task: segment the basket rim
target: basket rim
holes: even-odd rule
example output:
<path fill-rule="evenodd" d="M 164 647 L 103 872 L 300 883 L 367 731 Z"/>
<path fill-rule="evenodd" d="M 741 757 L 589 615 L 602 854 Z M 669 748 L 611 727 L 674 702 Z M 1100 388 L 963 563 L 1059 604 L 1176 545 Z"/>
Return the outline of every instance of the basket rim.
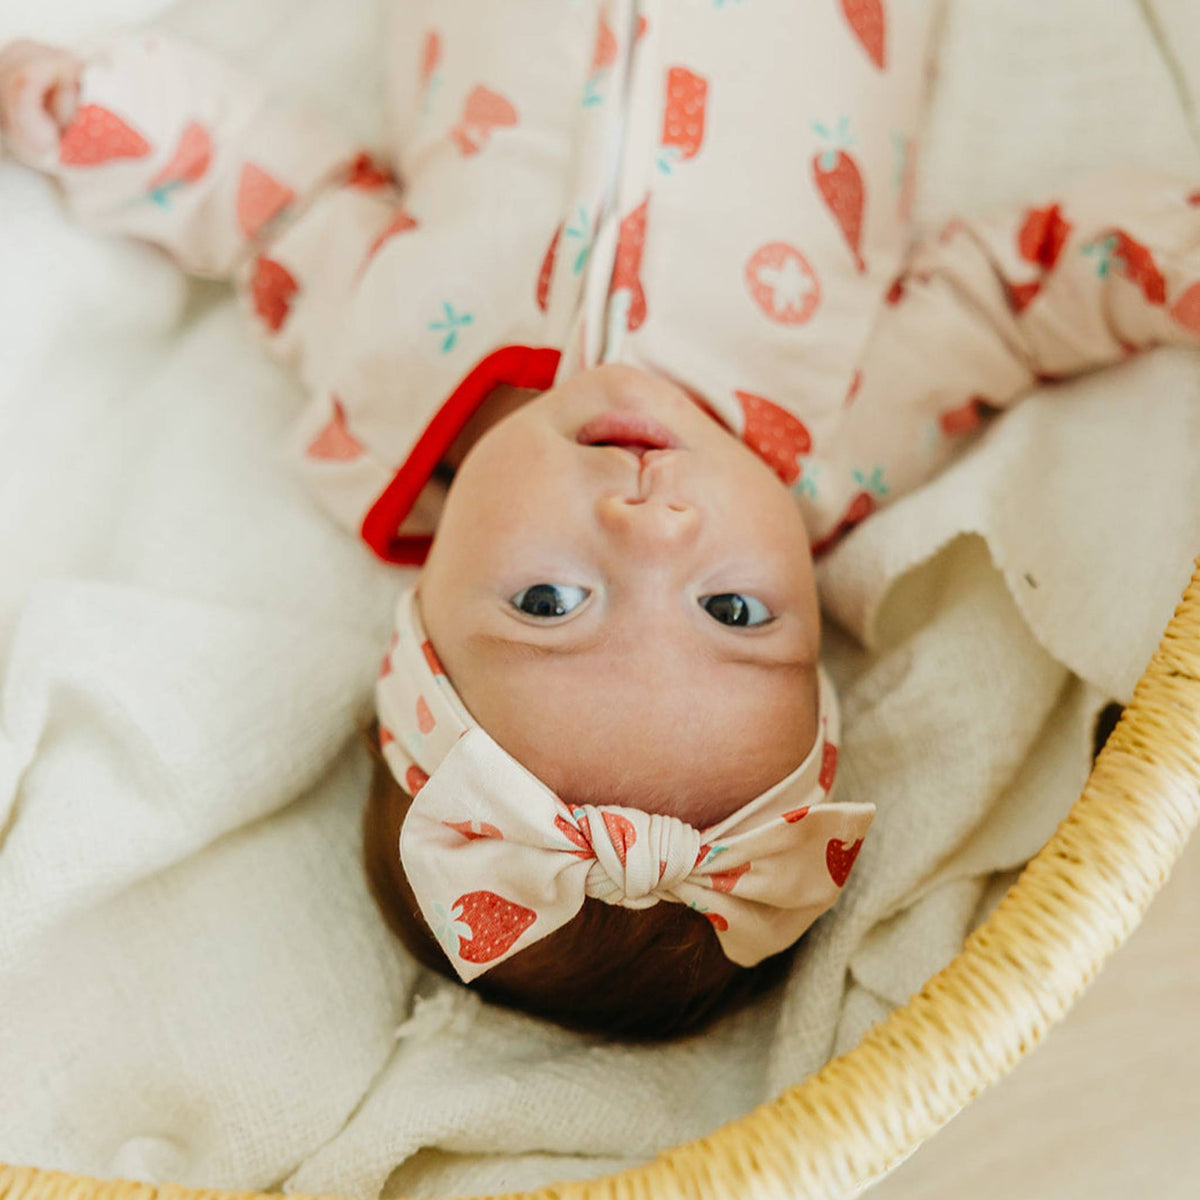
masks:
<path fill-rule="evenodd" d="M 967 940 L 959 954 L 906 1003 L 869 1030 L 857 1045 L 806 1079 L 700 1139 L 664 1151 L 648 1164 L 599 1178 L 504 1194 L 504 1200 L 679 1200 L 718 1196 L 845 1200 L 865 1190 L 918 1148 L 981 1091 L 999 1080 L 1069 1011 L 1105 961 L 1137 925 L 1200 820 L 1200 556 L 1189 584 L 1115 729 L 1099 754 L 1078 801 L 988 918 Z M 276 1194 L 101 1180 L 60 1171 L 0 1164 L 0 1200 L 233 1200 L 267 1200 Z M 495 1193 L 474 1200 L 501 1200 Z"/>

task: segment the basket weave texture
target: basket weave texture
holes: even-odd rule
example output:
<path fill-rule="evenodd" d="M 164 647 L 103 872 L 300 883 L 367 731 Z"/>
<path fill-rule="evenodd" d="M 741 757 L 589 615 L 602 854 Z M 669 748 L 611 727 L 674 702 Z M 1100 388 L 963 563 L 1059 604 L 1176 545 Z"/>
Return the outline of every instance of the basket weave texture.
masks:
<path fill-rule="evenodd" d="M 1070 1008 L 1108 957 L 1133 930 L 1175 863 L 1200 815 L 1200 558 L 1190 583 L 1118 724 L 1101 752 L 1078 802 L 984 924 L 969 938 L 960 954 L 905 1005 L 869 1031 L 860 1044 L 802 1083 L 704 1138 L 672 1149 L 645 1166 L 591 1181 L 507 1194 L 506 1200 L 834 1200 L 855 1196 L 905 1158 L 985 1088 L 1004 1076 Z M 267 1200 L 268 1194 L 97 1180 L 61 1172 L 0 1164 L 0 1200 Z"/>

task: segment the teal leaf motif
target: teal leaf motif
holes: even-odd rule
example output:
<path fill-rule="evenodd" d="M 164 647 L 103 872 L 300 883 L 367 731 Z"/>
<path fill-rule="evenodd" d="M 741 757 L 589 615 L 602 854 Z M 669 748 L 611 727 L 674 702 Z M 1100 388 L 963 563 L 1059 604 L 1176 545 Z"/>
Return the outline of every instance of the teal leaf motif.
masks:
<path fill-rule="evenodd" d="M 882 465 L 876 465 L 869 477 L 862 471 L 856 468 L 853 472 L 853 477 L 855 481 L 861 488 L 881 497 L 888 493 L 889 487 L 883 482 L 883 469 Z"/>
<path fill-rule="evenodd" d="M 591 245 L 589 240 L 590 232 L 586 211 L 583 207 L 578 206 L 578 219 L 568 226 L 565 231 L 568 238 L 581 239 L 582 244 L 573 264 L 573 273 L 577 275 L 582 271 L 590 253 Z"/>
<path fill-rule="evenodd" d="M 435 920 L 432 930 L 439 943 L 452 955 L 457 955 L 459 951 L 459 937 L 470 940 L 472 933 L 471 927 L 460 919 L 454 910 L 448 910 L 439 902 L 435 901 L 433 905 Z"/>
<path fill-rule="evenodd" d="M 441 342 L 441 351 L 444 353 L 452 350 L 457 343 L 459 329 L 473 323 L 473 315 L 469 313 L 457 314 L 450 302 L 444 300 L 443 305 L 445 316 L 443 320 L 429 323 L 428 328 L 432 331 L 444 331 L 446 335 Z"/>
<path fill-rule="evenodd" d="M 801 468 L 801 475 L 792 486 L 791 491 L 793 495 L 799 497 L 803 496 L 815 500 L 817 496 L 816 479 L 819 473 L 819 469 L 815 463 L 811 463 L 807 458 L 801 458 L 799 464 Z"/>

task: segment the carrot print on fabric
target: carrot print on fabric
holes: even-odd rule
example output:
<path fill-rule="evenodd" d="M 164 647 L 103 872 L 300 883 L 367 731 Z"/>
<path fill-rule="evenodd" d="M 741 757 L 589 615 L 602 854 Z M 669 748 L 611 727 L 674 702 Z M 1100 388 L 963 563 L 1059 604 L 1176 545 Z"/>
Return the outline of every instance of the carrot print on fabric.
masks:
<path fill-rule="evenodd" d="M 59 162 L 64 165 L 78 167 L 91 167 L 122 159 L 137 159 L 147 156 L 151 150 L 150 143 L 139 133 L 114 113 L 98 105 L 87 104 L 80 107 L 74 120 L 62 134 L 59 145 Z"/>
<path fill-rule="evenodd" d="M 420 64 L 418 75 L 418 93 L 422 101 L 422 111 L 427 113 L 433 94 L 438 87 L 439 79 L 437 68 L 442 58 L 442 47 L 440 35 L 436 30 L 428 30 L 422 44 Z"/>
<path fill-rule="evenodd" d="M 667 72 L 666 95 L 660 153 L 658 161 L 659 169 L 670 175 L 673 166 L 695 157 L 702 145 L 704 139 L 708 86 L 708 79 L 682 66 L 672 66 Z"/>
<path fill-rule="evenodd" d="M 619 231 L 617 252 L 613 270 L 610 295 L 627 289 L 629 295 L 629 306 L 626 318 L 626 326 L 629 331 L 635 331 L 643 323 L 647 311 L 646 300 L 640 276 L 646 229 L 648 197 L 639 206 L 622 219 Z"/>
<path fill-rule="evenodd" d="M 1027 210 L 1017 237 L 1018 250 L 1024 260 L 1049 269 L 1054 267 L 1069 236 L 1072 226 L 1063 216 L 1059 204 L 1054 204 L 1044 208 Z"/>
<path fill-rule="evenodd" d="M 236 204 L 236 213 L 239 227 L 247 240 L 253 240 L 271 220 L 296 198 L 293 190 L 253 163 L 245 163 L 240 174 Z"/>
<path fill-rule="evenodd" d="M 1095 240 L 1080 247 L 1083 254 L 1097 258 L 1097 274 L 1103 278 L 1111 272 L 1120 274 L 1138 286 L 1149 304 L 1162 305 L 1166 300 L 1166 283 L 1148 248 L 1121 230 L 1115 230 L 1105 238 Z"/>
<path fill-rule="evenodd" d="M 170 161 L 147 184 L 151 200 L 160 205 L 166 205 L 170 192 L 177 188 L 196 182 L 206 174 L 212 155 L 212 141 L 207 131 L 200 123 L 190 122 L 184 129 Z"/>
<path fill-rule="evenodd" d="M 860 250 L 865 198 L 865 188 L 860 168 L 854 158 L 845 150 L 852 142 L 848 135 L 848 118 L 843 116 L 832 134 L 822 123 L 812 123 L 813 130 L 832 144 L 812 159 L 812 171 L 815 184 L 825 204 L 836 220 L 854 257 L 859 273 L 866 272 L 866 265 Z"/>
<path fill-rule="evenodd" d="M 479 153 L 490 139 L 492 132 L 498 128 L 515 126 L 518 120 L 517 111 L 508 99 L 480 84 L 470 92 L 466 99 L 461 120 L 450 132 L 451 139 L 465 157 Z"/>
<path fill-rule="evenodd" d="M 307 456 L 315 459 L 329 461 L 346 461 L 356 458 L 364 452 L 364 446 L 348 431 L 344 407 L 338 397 L 333 397 L 334 414 L 330 421 L 306 448 Z"/>
<path fill-rule="evenodd" d="M 742 434 L 742 441 L 771 467 L 783 482 L 790 486 L 801 474 L 800 458 L 812 451 L 812 441 L 808 429 L 797 417 L 773 402 L 749 392 L 737 390 L 734 394 L 742 411 L 744 420 Z"/>
<path fill-rule="evenodd" d="M 259 256 L 254 262 L 254 271 L 250 284 L 250 292 L 255 311 L 272 333 L 278 332 L 284 323 L 290 311 L 291 303 L 299 289 L 297 281 L 282 263 L 265 256 Z"/>
<path fill-rule="evenodd" d="M 885 18 L 882 0 L 840 0 L 842 11 L 852 30 L 874 64 L 882 71 L 885 67 Z"/>

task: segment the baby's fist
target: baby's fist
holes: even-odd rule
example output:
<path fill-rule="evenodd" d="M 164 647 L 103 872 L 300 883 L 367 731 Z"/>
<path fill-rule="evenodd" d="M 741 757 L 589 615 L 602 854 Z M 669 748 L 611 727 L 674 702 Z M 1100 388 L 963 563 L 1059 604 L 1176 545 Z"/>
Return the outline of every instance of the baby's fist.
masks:
<path fill-rule="evenodd" d="M 57 146 L 61 134 L 74 118 L 78 106 L 79 78 L 84 64 L 73 55 L 57 48 L 28 41 L 15 41 L 0 49 L 0 131 L 14 157 L 36 161 Z"/>

